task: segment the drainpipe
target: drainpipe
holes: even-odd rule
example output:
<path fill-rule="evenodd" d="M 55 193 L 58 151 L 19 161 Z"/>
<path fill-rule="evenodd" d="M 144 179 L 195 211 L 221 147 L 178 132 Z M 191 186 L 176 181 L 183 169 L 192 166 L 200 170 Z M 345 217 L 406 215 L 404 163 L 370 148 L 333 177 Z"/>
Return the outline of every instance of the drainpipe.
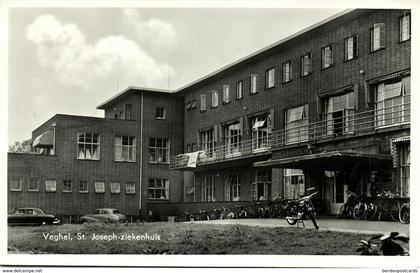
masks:
<path fill-rule="evenodd" d="M 142 187 L 143 161 L 143 112 L 144 114 L 143 107 L 143 91 L 141 94 L 141 106 L 140 129 L 140 160 L 139 165 L 140 163 L 139 178 L 139 217 L 141 217 L 142 199 Z"/>
<path fill-rule="evenodd" d="M 53 128 L 53 155 L 56 155 L 56 122 L 55 122 L 52 124 Z"/>

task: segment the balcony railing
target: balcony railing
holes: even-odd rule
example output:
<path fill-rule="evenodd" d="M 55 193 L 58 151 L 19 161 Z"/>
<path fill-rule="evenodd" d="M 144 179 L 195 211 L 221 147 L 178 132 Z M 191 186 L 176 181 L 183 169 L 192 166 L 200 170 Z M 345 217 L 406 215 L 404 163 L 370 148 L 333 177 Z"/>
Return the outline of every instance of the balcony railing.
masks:
<path fill-rule="evenodd" d="M 198 165 L 209 164 L 224 161 L 269 153 L 274 148 L 279 148 L 308 143 L 312 143 L 324 140 L 326 141 L 343 137 L 349 137 L 371 133 L 381 129 L 410 123 L 410 102 L 389 107 L 361 112 L 356 114 L 344 115 L 340 117 L 323 120 L 292 128 L 278 130 L 258 139 L 251 139 L 239 142 L 217 146 L 212 149 L 206 149 L 201 152 L 197 160 Z M 188 163 L 188 156 L 182 154 L 171 157 L 170 168 L 185 168 Z"/>

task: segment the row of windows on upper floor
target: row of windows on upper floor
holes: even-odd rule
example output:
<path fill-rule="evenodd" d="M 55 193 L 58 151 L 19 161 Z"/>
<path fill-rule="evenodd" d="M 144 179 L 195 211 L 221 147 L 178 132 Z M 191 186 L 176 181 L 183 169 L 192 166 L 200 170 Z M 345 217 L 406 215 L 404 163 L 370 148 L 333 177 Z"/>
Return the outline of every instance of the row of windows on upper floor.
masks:
<path fill-rule="evenodd" d="M 353 88 L 341 90 L 340 93 L 325 97 L 320 100 L 320 113 L 324 122 L 316 122 L 309 130 L 309 103 L 285 109 L 285 124 L 283 136 L 284 144 L 294 144 L 308 141 L 310 134 L 321 137 L 326 136 L 336 136 L 354 133 L 359 128 L 382 128 L 410 122 L 410 76 L 389 79 L 373 85 L 374 108 L 373 115 L 374 119 L 373 123 L 368 122 L 365 116 L 356 116 L 355 109 L 358 104 L 358 91 Z M 187 152 L 195 152 L 197 148 L 205 152 L 202 157 L 212 158 L 215 154 L 217 140 L 221 139 L 225 146 L 224 153 L 228 156 L 238 155 L 247 150 L 246 145 L 254 152 L 263 151 L 269 147 L 269 135 L 273 129 L 271 113 L 268 113 L 249 118 L 246 122 L 241 118 L 232 121 L 220 127 L 215 125 L 209 129 L 199 131 L 197 140 L 198 146 L 194 143 L 187 143 Z M 243 141 L 244 127 L 250 128 L 251 142 Z"/>
<path fill-rule="evenodd" d="M 88 160 L 100 160 L 100 150 L 101 145 L 100 140 L 100 135 L 96 133 L 77 133 L 77 159 Z M 115 136 L 114 143 L 114 161 L 119 162 L 136 162 L 136 137 L 132 136 Z M 149 163 L 160 163 L 167 164 L 169 163 L 170 149 L 170 143 L 169 139 L 159 138 L 149 138 Z M 44 152 L 50 148 L 37 148 L 37 153 L 46 153 Z"/>
<path fill-rule="evenodd" d="M 384 23 L 376 23 L 370 30 L 370 51 L 375 52 L 385 48 L 386 35 Z M 357 35 L 353 35 L 344 39 L 344 62 L 348 62 L 357 58 L 359 53 L 358 49 L 359 45 L 359 40 Z M 408 12 L 399 18 L 399 42 L 409 41 L 411 37 L 411 16 Z M 334 53 L 333 43 L 321 48 L 321 70 L 332 67 L 334 63 Z M 313 60 L 313 56 L 311 51 L 301 56 L 300 65 L 300 73 L 301 77 L 306 77 L 312 74 Z M 287 83 L 292 81 L 293 77 L 292 74 L 293 68 L 292 60 L 287 60 L 282 65 L 282 83 Z M 275 67 L 271 67 L 265 71 L 265 89 L 270 89 L 275 87 Z M 222 101 L 224 105 L 231 101 L 231 85 L 223 85 L 222 90 Z M 254 94 L 258 93 L 257 82 L 258 84 L 258 74 L 250 74 L 250 82 L 249 93 Z M 244 98 L 244 81 L 241 80 L 236 83 L 236 100 Z M 215 108 L 219 106 L 219 90 L 212 90 L 211 95 L 211 108 Z M 200 94 L 200 112 L 208 110 L 206 94 Z M 186 109 L 188 111 L 196 108 L 197 100 L 192 100 L 187 103 Z"/>
<path fill-rule="evenodd" d="M 124 104 L 124 108 L 125 109 L 121 110 L 114 109 L 114 119 L 132 120 L 132 105 L 130 104 Z M 155 110 L 155 116 L 156 120 L 165 120 L 166 118 L 166 108 L 162 107 L 156 107 Z"/>
<path fill-rule="evenodd" d="M 169 199 L 169 179 L 153 178 L 149 178 L 148 191 L 148 199 Z M 14 192 L 22 192 L 23 186 L 23 180 L 21 179 L 14 178 L 10 180 L 10 190 Z M 39 180 L 33 178 L 28 180 L 27 188 L 28 192 L 40 192 Z M 53 179 L 47 179 L 45 182 L 45 192 L 50 192 L 52 193 L 57 192 L 57 180 Z M 103 194 L 106 192 L 107 184 L 103 181 L 97 181 L 93 183 L 95 193 L 99 194 Z M 73 181 L 69 180 L 62 180 L 61 189 L 63 193 L 73 193 Z M 85 180 L 80 180 L 77 185 L 77 193 L 89 193 L 89 182 Z M 121 182 L 109 182 L 109 192 L 112 194 L 121 194 Z M 136 194 L 136 182 L 125 182 L 125 194 Z"/>

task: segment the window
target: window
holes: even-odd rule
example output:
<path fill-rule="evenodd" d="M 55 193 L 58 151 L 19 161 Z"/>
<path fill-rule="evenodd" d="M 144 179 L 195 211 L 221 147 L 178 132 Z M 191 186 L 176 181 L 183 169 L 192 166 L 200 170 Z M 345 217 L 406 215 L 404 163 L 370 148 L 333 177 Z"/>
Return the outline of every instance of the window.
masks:
<path fill-rule="evenodd" d="M 166 109 L 161 107 L 156 107 L 156 112 L 155 116 L 157 120 L 162 120 L 166 119 Z"/>
<path fill-rule="evenodd" d="M 374 87 L 375 93 L 375 106 L 376 126 L 379 127 L 387 126 L 404 123 L 410 121 L 410 77 L 405 77 L 402 79 L 397 79 L 379 84 Z"/>
<path fill-rule="evenodd" d="M 399 24 L 400 38 L 400 42 L 406 41 L 410 39 L 411 37 L 411 14 L 406 14 L 401 17 L 400 16 Z"/>
<path fill-rule="evenodd" d="M 14 178 L 12 179 L 11 180 L 11 187 L 10 185 L 11 191 L 21 191 L 22 189 L 22 181 L 23 180 Z"/>
<path fill-rule="evenodd" d="M 218 101 L 219 103 L 218 99 L 219 101 L 218 96 L 218 92 L 217 90 L 213 90 L 211 93 L 212 97 L 211 95 L 212 102 L 211 107 L 213 108 L 218 107 Z"/>
<path fill-rule="evenodd" d="M 300 194 L 301 195 L 305 194 L 305 183 L 303 171 L 299 169 L 284 169 L 283 173 L 284 193 L 284 198 L 287 199 L 291 199 L 298 198 Z"/>
<path fill-rule="evenodd" d="M 285 134 L 286 140 L 286 144 L 299 143 L 308 141 L 308 104 L 301 106 L 287 109 L 285 115 L 285 127 L 286 131 Z"/>
<path fill-rule="evenodd" d="M 225 152 L 226 152 L 226 156 L 236 156 L 241 154 L 241 125 L 238 121 L 237 123 L 231 124 L 224 127 L 225 131 L 225 139 L 226 143 L 225 143 L 227 146 Z"/>
<path fill-rule="evenodd" d="M 354 131 L 354 106 L 355 102 L 354 97 L 354 92 L 350 92 L 340 95 L 332 96 L 326 99 L 325 104 L 325 118 L 327 121 L 327 135 L 333 135 L 337 136 L 342 135 L 346 133 L 350 133 Z"/>
<path fill-rule="evenodd" d="M 28 184 L 28 191 L 39 191 L 39 180 L 37 179 L 29 179 Z"/>
<path fill-rule="evenodd" d="M 225 201 L 240 201 L 240 184 L 239 175 L 240 174 L 237 173 L 233 174 L 229 174 L 229 175 L 225 177 Z"/>
<path fill-rule="evenodd" d="M 114 194 L 119 194 L 120 192 L 120 183 L 118 182 L 111 182 L 110 185 L 110 192 Z"/>
<path fill-rule="evenodd" d="M 206 111 L 207 109 L 207 103 L 206 96 L 207 95 L 204 94 L 200 95 L 200 111 Z"/>
<path fill-rule="evenodd" d="M 266 169 L 268 170 L 259 170 L 254 173 L 253 181 L 251 187 L 251 198 L 253 201 L 256 200 L 258 201 L 263 200 L 269 200 L 271 197 L 271 169 Z"/>
<path fill-rule="evenodd" d="M 148 196 L 149 199 L 161 199 L 168 200 L 169 198 L 169 180 L 167 179 L 161 179 L 151 178 L 153 179 L 149 179 Z"/>
<path fill-rule="evenodd" d="M 290 61 L 283 63 L 283 83 L 286 83 L 291 81 L 292 79 L 292 72 L 291 61 Z"/>
<path fill-rule="evenodd" d="M 100 154 L 100 141 L 99 136 L 98 134 L 90 133 L 78 133 L 78 142 L 77 140 L 78 148 L 78 153 L 77 157 L 78 159 L 99 160 Z"/>
<path fill-rule="evenodd" d="M 374 26 L 375 27 L 371 28 L 371 52 L 372 52 L 376 51 L 385 47 L 385 24 L 383 23 L 377 23 L 379 24 L 374 24 Z"/>
<path fill-rule="evenodd" d="M 225 103 L 225 104 L 230 102 L 230 85 L 223 85 L 223 103 Z"/>
<path fill-rule="evenodd" d="M 192 152 L 191 147 L 191 146 L 192 145 L 188 144 L 187 143 L 186 148 L 187 153 L 188 153 Z"/>
<path fill-rule="evenodd" d="M 200 132 L 200 142 L 202 150 L 204 150 L 204 156 L 207 158 L 211 158 L 215 156 L 215 142 L 214 129 L 209 129 L 211 130 L 208 130 Z"/>
<path fill-rule="evenodd" d="M 398 153 L 398 171 L 400 178 L 400 196 L 403 197 L 409 197 L 410 174 L 410 142 L 402 142 L 397 145 Z"/>
<path fill-rule="evenodd" d="M 149 154 L 150 152 L 149 159 L 149 163 L 169 163 L 170 149 L 170 144 L 168 139 L 156 138 L 150 138 L 149 141 Z"/>
<path fill-rule="evenodd" d="M 135 194 L 135 183 L 133 182 L 127 182 L 126 185 L 126 194 Z"/>
<path fill-rule="evenodd" d="M 332 66 L 333 64 L 333 56 L 332 45 L 330 45 L 323 48 L 322 49 L 321 56 L 322 54 L 322 69 L 324 69 Z"/>
<path fill-rule="evenodd" d="M 301 57 L 301 76 L 305 76 L 309 75 L 312 71 L 312 64 L 311 55 L 309 52 Z"/>
<path fill-rule="evenodd" d="M 346 38 L 345 41 L 345 61 L 352 60 L 357 57 L 358 53 L 358 49 L 357 36 L 351 36 L 353 37 Z"/>
<path fill-rule="evenodd" d="M 250 77 L 250 93 L 253 94 L 257 93 L 258 92 L 257 85 L 257 74 L 252 74 Z"/>
<path fill-rule="evenodd" d="M 265 88 L 267 89 L 272 88 L 275 86 L 275 68 L 270 68 L 272 69 L 266 70 L 265 74 L 266 80 Z"/>
<path fill-rule="evenodd" d="M 236 84 L 236 99 L 242 99 L 243 97 L 243 81 L 241 80 L 242 81 L 238 81 Z"/>
<path fill-rule="evenodd" d="M 215 194 L 215 184 L 216 176 L 210 175 L 211 176 L 206 176 L 206 175 L 202 177 L 201 192 L 201 201 L 204 202 L 214 202 L 216 201 Z"/>
<path fill-rule="evenodd" d="M 68 180 L 63 180 L 63 186 L 62 191 L 65 192 L 72 192 L 72 181 Z"/>
<path fill-rule="evenodd" d="M 124 161 L 135 162 L 136 160 L 136 138 L 131 136 L 117 136 L 115 137 L 114 146 L 114 160 L 117 161 Z"/>
<path fill-rule="evenodd" d="M 196 150 L 196 145 L 197 144 L 193 143 L 191 145 L 191 152 L 197 151 Z"/>
<path fill-rule="evenodd" d="M 88 181 L 79 181 L 79 185 L 78 190 L 79 193 L 87 193 L 88 191 Z"/>
<path fill-rule="evenodd" d="M 104 193 L 105 191 L 105 183 L 103 182 L 95 182 L 94 184 L 95 188 L 95 192 L 98 193 Z"/>
<path fill-rule="evenodd" d="M 46 180 L 46 192 L 56 192 L 56 180 Z"/>
<path fill-rule="evenodd" d="M 255 117 L 251 119 L 252 129 L 252 148 L 253 152 L 258 152 L 265 151 L 269 148 L 268 141 L 268 131 L 269 133 L 268 119 L 271 117 L 268 115 L 265 115 L 261 116 Z"/>
<path fill-rule="evenodd" d="M 132 105 L 130 104 L 125 104 L 124 110 L 125 114 L 125 119 L 127 120 L 131 120 L 131 113 Z"/>

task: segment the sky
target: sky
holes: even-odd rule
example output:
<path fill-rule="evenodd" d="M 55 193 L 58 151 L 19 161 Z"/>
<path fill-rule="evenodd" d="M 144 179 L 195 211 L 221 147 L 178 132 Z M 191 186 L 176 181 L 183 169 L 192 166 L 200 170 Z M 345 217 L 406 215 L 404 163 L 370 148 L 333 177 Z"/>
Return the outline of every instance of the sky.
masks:
<path fill-rule="evenodd" d="M 343 10 L 341 9 L 230 8 L 25 8 L 15 7 L 9 9 L 8 16 L 8 144 L 29 139 L 33 130 L 56 114 L 84 115 L 102 117 L 104 112 L 95 108 L 100 104 L 129 86 L 135 86 L 170 89 L 177 89 L 234 61 L 312 25 Z"/>

